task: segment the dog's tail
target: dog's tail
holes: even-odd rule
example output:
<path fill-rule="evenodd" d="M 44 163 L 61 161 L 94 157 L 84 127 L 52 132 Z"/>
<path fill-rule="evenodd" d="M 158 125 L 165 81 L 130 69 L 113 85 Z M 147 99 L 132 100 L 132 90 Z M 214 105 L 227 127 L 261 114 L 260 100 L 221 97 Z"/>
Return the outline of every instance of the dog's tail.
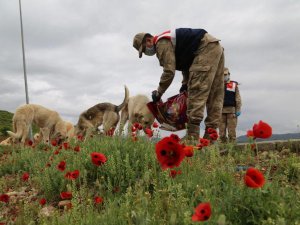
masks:
<path fill-rule="evenodd" d="M 15 121 L 13 123 L 13 131 L 15 132 L 9 131 L 7 131 L 7 134 L 12 137 L 12 138 L 17 139 L 21 138 L 23 131 L 23 129 L 20 129 L 20 126 L 19 129 Z"/>
<path fill-rule="evenodd" d="M 21 137 L 22 133 L 20 132 L 15 133 L 11 131 L 7 131 L 7 132 L 9 135 L 10 136 L 13 138 L 18 139 Z"/>
<path fill-rule="evenodd" d="M 125 96 L 123 101 L 120 105 L 116 107 L 116 111 L 118 112 L 122 110 L 128 103 L 129 99 L 129 91 L 126 85 L 125 86 Z"/>

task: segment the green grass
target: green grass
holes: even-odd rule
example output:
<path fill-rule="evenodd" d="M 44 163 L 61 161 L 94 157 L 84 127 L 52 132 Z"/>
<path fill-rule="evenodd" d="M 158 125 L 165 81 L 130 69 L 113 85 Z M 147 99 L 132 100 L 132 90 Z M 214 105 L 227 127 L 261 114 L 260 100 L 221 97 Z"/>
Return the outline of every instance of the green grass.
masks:
<path fill-rule="evenodd" d="M 25 201 L 21 199 L 7 204 L 0 202 L 0 212 L 8 208 L 12 210 L 18 205 L 18 216 L 9 214 L 0 216 L 0 222 L 16 218 L 16 224 L 134 224 L 140 225 L 147 224 L 151 225 L 172 224 L 195 224 L 190 220 L 195 208 L 200 202 L 210 202 L 212 207 L 212 216 L 205 224 L 241 224 L 245 225 L 260 224 L 282 224 L 291 225 L 300 224 L 300 158 L 295 154 L 281 155 L 277 153 L 261 155 L 257 158 L 251 150 L 240 152 L 229 146 L 229 154 L 220 156 L 218 144 L 211 146 L 202 151 L 196 151 L 192 158 L 186 158 L 177 169 L 183 172 L 174 178 L 169 177 L 169 170 L 162 171 L 156 159 L 154 143 L 142 138 L 136 142 L 119 137 L 96 137 L 82 143 L 71 143 L 71 147 L 80 144 L 81 152 L 75 152 L 71 149 L 67 150 L 61 150 L 57 156 L 53 154 L 56 148 L 42 145 L 34 148 L 28 147 L 23 149 L 10 147 L 0 148 L 0 194 L 10 190 L 18 191 L 24 186 L 38 190 L 37 199 L 46 198 L 47 202 L 46 206 L 54 206 L 55 210 L 51 217 L 44 217 L 39 214 L 42 207 L 38 205 L 38 200 Z M 267 181 L 264 187 L 259 189 L 252 189 L 245 186 L 243 179 L 245 171 L 236 171 L 236 165 L 252 165 L 259 169 L 263 170 Z M 59 192 L 67 190 L 73 193 L 71 210 L 58 209 L 57 205 L 60 200 Z M 91 163 L 90 152 L 99 152 L 105 154 L 108 158 L 107 163 L 102 166 L 97 167 Z M 74 181 L 65 180 L 64 174 L 75 169 L 80 170 L 80 177 Z M 56 166 L 61 160 L 66 160 L 67 166 L 64 172 L 57 170 Z M 93 198 L 97 195 L 103 197 L 105 203 L 95 206 Z M 24 172 L 30 172 L 30 180 L 26 183 L 20 179 Z M 51 163 L 51 167 L 46 167 L 46 163 Z"/>
<path fill-rule="evenodd" d="M 7 111 L 0 110 L 0 136 L 6 136 L 6 132 L 4 131 L 9 130 L 11 130 L 12 125 L 12 121 L 13 113 L 11 113 Z"/>

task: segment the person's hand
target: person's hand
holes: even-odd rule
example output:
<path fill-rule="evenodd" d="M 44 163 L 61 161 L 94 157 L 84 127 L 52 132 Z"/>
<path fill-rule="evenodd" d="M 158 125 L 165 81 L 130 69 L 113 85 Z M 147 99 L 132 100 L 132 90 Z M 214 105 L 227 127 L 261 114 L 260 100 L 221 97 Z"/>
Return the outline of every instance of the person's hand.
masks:
<path fill-rule="evenodd" d="M 241 115 L 241 113 L 242 112 L 238 111 L 235 113 L 237 117 Z"/>
<path fill-rule="evenodd" d="M 155 90 L 153 91 L 152 92 L 152 97 L 153 103 L 155 103 L 159 102 L 161 98 L 161 94 L 156 90 Z"/>
<path fill-rule="evenodd" d="M 179 92 L 180 93 L 185 92 L 183 91 L 187 91 L 187 84 L 183 84 L 180 89 Z"/>

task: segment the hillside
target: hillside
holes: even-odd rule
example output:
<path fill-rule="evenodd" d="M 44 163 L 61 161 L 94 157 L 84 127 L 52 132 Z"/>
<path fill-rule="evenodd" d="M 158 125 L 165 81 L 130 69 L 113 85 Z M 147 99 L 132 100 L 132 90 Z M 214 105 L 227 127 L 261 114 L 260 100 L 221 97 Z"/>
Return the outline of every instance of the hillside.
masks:
<path fill-rule="evenodd" d="M 270 139 L 269 137 L 267 140 L 263 139 L 259 139 L 255 140 L 258 142 L 263 141 L 269 141 L 282 140 L 299 139 L 300 139 L 300 133 L 287 133 L 285 134 L 273 134 Z M 248 142 L 248 137 L 245 135 L 241 136 L 240 135 L 237 139 L 237 142 L 242 143 Z"/>
<path fill-rule="evenodd" d="M 0 111 L 0 136 L 4 136 L 6 135 L 5 131 L 7 130 L 11 130 L 12 125 L 12 121 L 13 113 L 7 111 L 1 110 Z"/>

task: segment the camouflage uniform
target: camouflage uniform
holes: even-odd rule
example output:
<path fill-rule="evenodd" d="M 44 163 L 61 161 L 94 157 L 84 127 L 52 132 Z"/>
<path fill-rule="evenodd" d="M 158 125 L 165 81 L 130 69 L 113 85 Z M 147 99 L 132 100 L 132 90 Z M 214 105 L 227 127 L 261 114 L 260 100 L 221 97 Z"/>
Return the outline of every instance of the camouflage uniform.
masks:
<path fill-rule="evenodd" d="M 237 123 L 238 119 L 236 113 L 241 111 L 241 105 L 242 105 L 241 101 L 241 97 L 239 92 L 238 83 L 234 82 L 237 85 L 233 85 L 236 87 L 231 88 L 231 91 L 235 93 L 235 106 L 224 106 L 222 112 L 222 117 L 219 128 L 219 132 L 220 138 L 223 143 L 225 143 L 229 140 L 231 142 L 235 142 L 236 140 L 236 131 Z M 233 81 L 229 81 L 225 83 L 225 89 L 227 88 L 228 84 L 233 83 Z M 228 131 L 228 139 L 227 136 L 226 131 Z M 226 91 L 224 97 L 226 98 Z"/>
<path fill-rule="evenodd" d="M 203 119 L 205 106 L 207 106 L 207 119 L 204 121 L 212 127 L 217 128 L 221 117 L 221 113 L 223 105 L 224 91 L 223 73 L 224 67 L 224 58 L 223 49 L 219 42 L 220 41 L 209 34 L 207 32 L 200 41 L 199 45 L 189 70 L 182 70 L 183 78 L 182 84 L 187 84 L 188 88 L 187 113 L 188 118 L 187 131 L 187 135 L 195 138 L 198 140 L 200 129 L 200 124 Z M 163 70 L 157 90 L 161 95 L 165 92 L 172 82 L 175 74 L 176 66 L 175 48 L 170 40 L 166 39 L 160 39 L 156 44 L 156 55 Z M 138 50 L 138 46 L 134 41 L 134 47 Z"/>

